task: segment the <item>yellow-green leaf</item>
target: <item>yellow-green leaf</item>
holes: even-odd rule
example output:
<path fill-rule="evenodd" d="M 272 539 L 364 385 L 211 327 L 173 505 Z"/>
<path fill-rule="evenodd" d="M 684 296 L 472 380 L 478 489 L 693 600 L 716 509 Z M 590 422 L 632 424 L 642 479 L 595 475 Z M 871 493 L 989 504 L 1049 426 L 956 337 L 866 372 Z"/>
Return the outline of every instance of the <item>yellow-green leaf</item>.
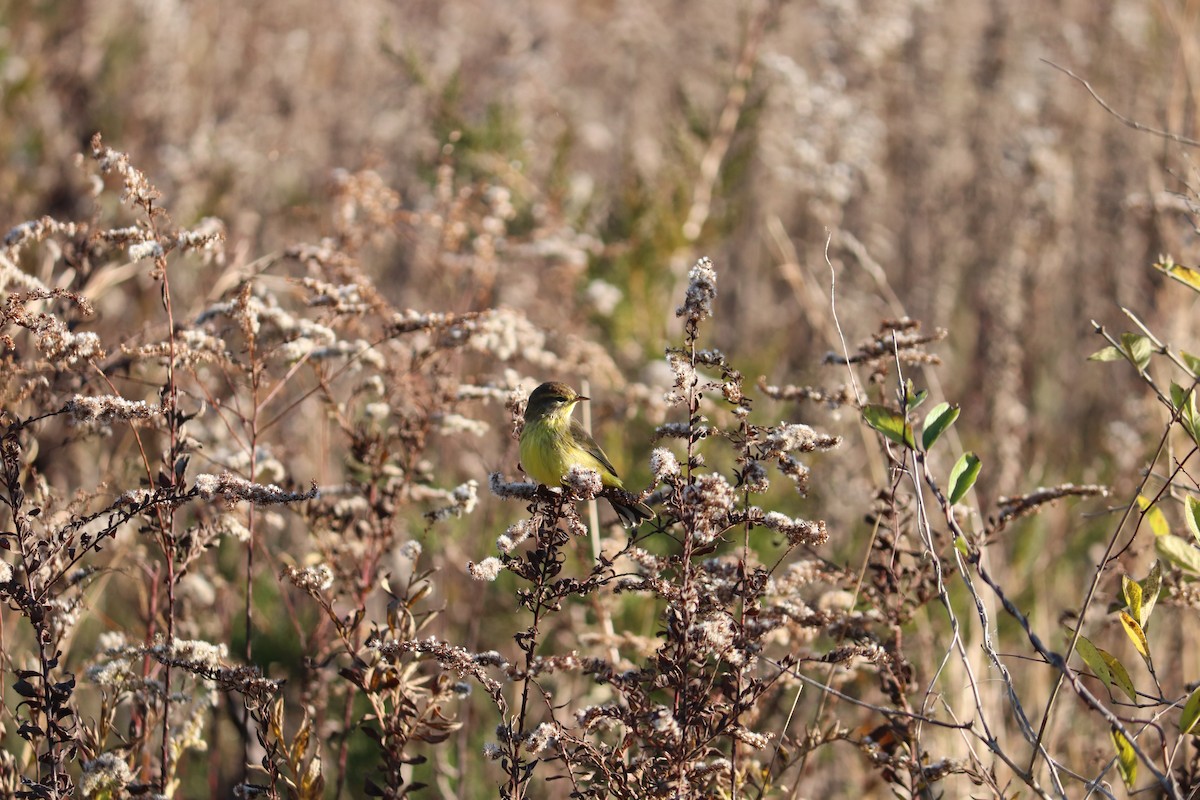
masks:
<path fill-rule="evenodd" d="M 1194 268 L 1177 264 L 1169 256 L 1152 265 L 1158 270 L 1195 291 L 1200 292 L 1200 271 Z"/>
<path fill-rule="evenodd" d="M 924 421 L 922 436 L 922 445 L 925 450 L 929 449 L 937 440 L 954 422 L 960 414 L 960 409 L 957 405 L 953 406 L 945 402 L 938 404 L 929 412 Z"/>
<path fill-rule="evenodd" d="M 1156 550 L 1160 556 L 1184 570 L 1196 574 L 1200 574 L 1200 550 L 1184 539 L 1173 535 L 1168 535 L 1155 538 Z"/>
<path fill-rule="evenodd" d="M 1184 706 L 1180 720 L 1180 730 L 1182 734 L 1188 734 L 1192 733 L 1198 721 L 1200 721 L 1200 687 L 1198 687 L 1189 697 Z"/>
<path fill-rule="evenodd" d="M 1107 362 L 1120 360 L 1124 358 L 1123 354 L 1116 346 L 1107 346 L 1087 357 L 1089 361 Z"/>
<path fill-rule="evenodd" d="M 1195 539 L 1200 542 L 1200 502 L 1192 495 L 1185 496 L 1185 518 L 1187 526 Z"/>
<path fill-rule="evenodd" d="M 1149 651 L 1148 642 L 1144 632 L 1139 623 L 1128 612 L 1122 611 L 1120 614 L 1120 620 L 1127 634 L 1140 654 L 1145 658 L 1149 658 Z"/>
<path fill-rule="evenodd" d="M 1185 351 L 1181 351 L 1180 354 L 1182 359 L 1192 374 L 1193 377 L 1200 377 L 1200 357 L 1198 357 Z"/>
<path fill-rule="evenodd" d="M 1154 344 L 1144 335 L 1129 333 L 1122 333 L 1121 338 L 1122 350 L 1131 362 L 1137 367 L 1140 372 L 1147 368 L 1154 350 Z"/>
<path fill-rule="evenodd" d="M 1145 630 L 1161 590 L 1161 579 L 1162 575 L 1161 562 L 1156 559 L 1148 575 L 1144 580 L 1139 582 L 1141 589 L 1141 613 L 1137 616 L 1139 622 Z"/>
<path fill-rule="evenodd" d="M 1163 536 L 1170 533 L 1170 528 L 1165 516 L 1159 507 L 1153 503 L 1154 501 L 1142 495 L 1138 495 L 1137 499 L 1137 503 L 1143 512 L 1143 517 L 1150 527 L 1156 537 Z"/>
<path fill-rule="evenodd" d="M 898 444 L 915 449 L 915 441 L 912 427 L 901 414 L 885 406 L 872 404 L 863 407 L 862 412 L 864 418 L 871 427 Z"/>
<path fill-rule="evenodd" d="M 1127 788 L 1131 789 L 1136 781 L 1137 767 L 1137 756 L 1132 746 L 1118 729 L 1114 728 L 1111 731 L 1111 737 L 1116 751 L 1119 771 Z"/>
<path fill-rule="evenodd" d="M 1184 388 L 1172 381 L 1169 392 L 1173 409 L 1178 410 L 1187 398 L 1188 394 Z"/>
<path fill-rule="evenodd" d="M 967 493 L 976 481 L 981 468 L 981 462 L 973 452 L 967 452 L 962 455 L 951 470 L 949 477 L 949 501 L 953 504 L 958 503 Z"/>
<path fill-rule="evenodd" d="M 1105 650 L 1096 648 L 1108 667 L 1114 683 L 1123 690 L 1131 702 L 1136 702 L 1137 697 L 1136 690 L 1126 668 L 1115 656 Z"/>
<path fill-rule="evenodd" d="M 912 411 L 921 405 L 928 398 L 928 389 L 923 389 L 919 391 L 915 391 L 911 379 L 907 381 L 905 398 L 906 402 L 907 410 Z"/>
<path fill-rule="evenodd" d="M 1079 635 L 1076 645 L 1076 651 L 1084 662 L 1101 681 L 1107 686 L 1111 696 L 1112 676 L 1107 664 L 1098 650 L 1088 638 Z"/>
<path fill-rule="evenodd" d="M 1200 416 L 1197 412 L 1196 401 L 1196 392 L 1192 390 L 1186 390 L 1173 383 L 1171 387 L 1172 406 L 1179 411 L 1180 424 L 1194 441 L 1200 442 Z"/>
<path fill-rule="evenodd" d="M 1126 605 L 1129 609 L 1131 616 L 1140 623 L 1142 608 L 1142 588 L 1138 583 L 1126 575 L 1122 575 L 1121 579 L 1122 583 L 1122 592 Z"/>

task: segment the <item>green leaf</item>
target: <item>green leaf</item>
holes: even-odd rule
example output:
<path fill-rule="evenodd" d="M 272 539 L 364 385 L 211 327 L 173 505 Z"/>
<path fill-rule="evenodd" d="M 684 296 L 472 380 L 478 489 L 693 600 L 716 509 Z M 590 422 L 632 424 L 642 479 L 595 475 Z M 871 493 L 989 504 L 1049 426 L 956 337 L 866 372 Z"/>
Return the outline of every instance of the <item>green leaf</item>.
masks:
<path fill-rule="evenodd" d="M 1115 684 L 1123 690 L 1131 702 L 1136 702 L 1137 697 L 1136 690 L 1126 668 L 1117 658 L 1107 651 L 1097 648 L 1097 650 L 1108 667 L 1110 673 Z"/>
<path fill-rule="evenodd" d="M 1185 520 L 1188 528 L 1196 540 L 1200 543 L 1200 502 L 1192 495 L 1185 496 Z"/>
<path fill-rule="evenodd" d="M 1180 720 L 1180 730 L 1182 734 L 1191 734 L 1200 718 L 1200 687 L 1198 687 L 1189 697 L 1184 706 Z"/>
<path fill-rule="evenodd" d="M 1200 416 L 1197 412 L 1196 401 L 1196 391 L 1186 389 L 1172 382 L 1170 392 L 1173 408 L 1179 412 L 1178 417 L 1185 430 L 1196 442 L 1200 444 Z"/>
<path fill-rule="evenodd" d="M 922 442 L 922 448 L 928 451 L 941 435 L 953 424 L 960 414 L 960 409 L 957 405 L 953 406 L 945 402 L 936 405 L 927 415 L 923 423 Z"/>
<path fill-rule="evenodd" d="M 1200 292 L 1200 270 L 1174 263 L 1173 259 L 1168 256 L 1153 265 L 1156 269 L 1195 291 Z"/>
<path fill-rule="evenodd" d="M 1107 346 L 1090 355 L 1087 360 L 1091 361 L 1106 362 L 1121 360 L 1125 357 L 1121 350 L 1114 346 Z"/>
<path fill-rule="evenodd" d="M 1121 576 L 1123 595 L 1130 614 L 1132 618 L 1140 623 L 1142 611 L 1142 588 L 1139 583 L 1130 578 L 1126 574 Z"/>
<path fill-rule="evenodd" d="M 1121 337 L 1122 349 L 1131 362 L 1141 371 L 1145 371 L 1154 352 L 1154 346 L 1146 336 L 1132 333 L 1122 333 Z"/>
<path fill-rule="evenodd" d="M 928 390 L 925 389 L 915 392 L 911 379 L 906 382 L 906 402 L 907 410 L 912 411 L 921 405 L 928 398 Z"/>
<path fill-rule="evenodd" d="M 970 549 L 964 537 L 959 536 L 954 538 L 954 546 L 964 558 L 970 558 Z"/>
<path fill-rule="evenodd" d="M 1152 500 L 1142 495 L 1138 495 L 1137 499 L 1137 503 L 1143 512 L 1143 517 L 1150 527 L 1156 537 L 1161 537 L 1170 533 L 1170 527 L 1161 509 L 1156 506 Z"/>
<path fill-rule="evenodd" d="M 1111 696 L 1113 678 L 1107 664 L 1099 651 L 1089 639 L 1080 634 L 1076 644 L 1076 651 L 1087 666 L 1107 687 Z"/>
<path fill-rule="evenodd" d="M 1200 550 L 1182 538 L 1172 535 L 1166 535 L 1155 539 L 1156 552 L 1166 560 L 1186 571 L 1195 574 L 1200 574 Z"/>
<path fill-rule="evenodd" d="M 1183 387 L 1176 383 L 1172 382 L 1170 386 L 1170 393 L 1172 408 L 1178 411 L 1188 395 L 1188 392 Z"/>
<path fill-rule="evenodd" d="M 1120 621 L 1130 639 L 1139 653 L 1144 658 L 1149 658 L 1149 651 L 1148 642 L 1144 632 L 1139 623 L 1128 612 L 1122 611 L 1120 614 Z"/>
<path fill-rule="evenodd" d="M 1111 731 L 1111 737 L 1116 750 L 1119 770 L 1127 789 L 1132 789 L 1136 781 L 1137 767 L 1138 766 L 1136 753 L 1131 745 L 1118 729 L 1114 728 Z"/>
<path fill-rule="evenodd" d="M 1185 351 L 1181 351 L 1180 356 L 1194 377 L 1200 377 L 1200 357 L 1198 357 Z"/>
<path fill-rule="evenodd" d="M 1140 624 L 1145 629 L 1161 590 L 1161 579 L 1162 575 L 1161 562 L 1156 559 L 1147 577 L 1140 582 L 1142 611 L 1138 618 Z"/>
<path fill-rule="evenodd" d="M 902 415 L 885 406 L 872 404 L 863 407 L 862 412 L 868 425 L 896 443 L 915 450 L 915 443 L 912 426 L 905 419 Z"/>
<path fill-rule="evenodd" d="M 949 501 L 953 504 L 958 503 L 967 493 L 976 481 L 981 468 L 981 462 L 973 452 L 966 452 L 961 456 L 952 469 L 949 476 Z"/>

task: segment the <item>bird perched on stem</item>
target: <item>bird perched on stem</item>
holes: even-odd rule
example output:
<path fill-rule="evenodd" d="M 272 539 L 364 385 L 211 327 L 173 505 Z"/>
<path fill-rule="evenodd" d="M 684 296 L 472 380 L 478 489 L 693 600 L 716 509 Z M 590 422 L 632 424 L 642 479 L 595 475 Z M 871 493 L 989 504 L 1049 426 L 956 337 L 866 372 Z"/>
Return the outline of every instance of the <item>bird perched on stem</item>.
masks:
<path fill-rule="evenodd" d="M 560 486 L 565 473 L 576 467 L 592 470 L 599 474 L 603 488 L 602 494 L 611 504 L 624 526 L 628 529 L 656 516 L 650 508 L 625 489 L 612 464 L 593 438 L 571 415 L 576 404 L 590 398 L 580 395 L 568 385 L 558 382 L 546 382 L 534 389 L 527 402 L 524 427 L 520 439 L 520 459 L 525 472 L 540 483 L 549 486 Z"/>

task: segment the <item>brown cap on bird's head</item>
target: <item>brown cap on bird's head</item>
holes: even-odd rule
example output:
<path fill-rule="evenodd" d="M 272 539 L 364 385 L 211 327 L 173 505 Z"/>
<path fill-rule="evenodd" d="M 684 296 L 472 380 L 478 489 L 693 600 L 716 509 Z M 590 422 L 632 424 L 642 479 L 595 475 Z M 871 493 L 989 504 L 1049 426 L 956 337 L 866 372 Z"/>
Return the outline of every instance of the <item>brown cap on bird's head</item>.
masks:
<path fill-rule="evenodd" d="M 570 386 L 561 382 L 546 382 L 537 387 L 529 396 L 526 409 L 526 418 L 537 418 L 543 416 L 554 408 L 566 404 L 571 404 L 591 398 L 580 395 Z"/>

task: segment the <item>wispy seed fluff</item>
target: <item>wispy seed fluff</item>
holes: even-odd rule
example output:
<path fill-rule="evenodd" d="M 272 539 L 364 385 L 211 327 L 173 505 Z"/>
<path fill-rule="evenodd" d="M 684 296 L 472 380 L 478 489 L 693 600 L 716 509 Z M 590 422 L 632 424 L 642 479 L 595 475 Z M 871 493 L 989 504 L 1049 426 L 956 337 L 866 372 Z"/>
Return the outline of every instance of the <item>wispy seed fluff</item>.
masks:
<path fill-rule="evenodd" d="M 322 563 L 317 565 L 302 568 L 288 567 L 284 569 L 284 576 L 298 588 L 312 595 L 318 595 L 330 589 L 334 582 L 334 575 L 332 569 L 326 564 Z"/>
<path fill-rule="evenodd" d="M 603 488 L 601 477 L 596 470 L 576 465 L 571 467 L 563 477 L 563 482 L 575 496 L 584 499 L 592 499 L 599 495 Z"/>
<path fill-rule="evenodd" d="M 489 557 L 480 562 L 468 562 L 467 568 L 470 575 L 473 579 L 481 581 L 495 581 L 503 567 L 503 563 L 497 557 Z"/>
<path fill-rule="evenodd" d="M 810 427 L 803 424 L 782 424 L 778 427 L 770 429 L 763 441 L 768 456 L 780 456 L 790 451 L 798 450 L 802 452 L 825 451 L 837 446 L 841 442 L 841 437 L 819 434 Z"/>
<path fill-rule="evenodd" d="M 698 544 L 708 544 L 728 527 L 728 518 L 737 500 L 735 489 L 720 474 L 709 474 L 698 477 L 695 482 L 685 487 L 683 495 L 684 504 L 691 513 L 693 535 Z"/>
<path fill-rule="evenodd" d="M 113 797 L 125 794 L 124 789 L 135 780 L 127 763 L 114 752 L 100 754 L 96 759 L 83 762 L 79 788 L 83 795 L 89 797 L 104 795 Z"/>
<path fill-rule="evenodd" d="M 195 489 L 200 496 L 208 500 L 219 493 L 228 502 L 248 501 L 258 505 L 287 503 L 312 499 L 319 495 L 315 487 L 308 492 L 302 493 L 289 492 L 274 484 L 257 484 L 227 472 L 219 475 L 207 474 L 198 474 L 195 479 Z"/>
<path fill-rule="evenodd" d="M 506 531 L 497 538 L 496 545 L 498 551 L 507 555 L 518 545 L 530 537 L 535 531 L 535 527 L 532 521 L 528 519 L 522 519 L 510 526 Z"/>
<path fill-rule="evenodd" d="M 713 312 L 713 304 L 716 294 L 716 272 L 709 257 L 702 257 L 689 271 L 689 283 L 684 302 L 676 311 L 677 316 L 686 318 L 689 322 L 699 322 L 712 316 Z"/>
<path fill-rule="evenodd" d="M 773 511 L 766 514 L 763 521 L 764 525 L 785 535 L 791 545 L 820 545 L 826 543 L 828 539 L 828 535 L 824 521 L 820 520 L 813 522 L 805 520 L 793 519 L 781 513 Z"/>
<path fill-rule="evenodd" d="M 161 410 L 158 406 L 141 401 L 130 401 L 115 395 L 89 396 L 76 395 L 65 405 L 64 410 L 77 422 L 98 422 L 106 424 L 116 420 L 149 419 L 159 414 Z"/>
<path fill-rule="evenodd" d="M 650 459 L 651 470 L 657 483 L 680 476 L 680 466 L 674 454 L 666 448 L 656 448 L 652 453 Z"/>

